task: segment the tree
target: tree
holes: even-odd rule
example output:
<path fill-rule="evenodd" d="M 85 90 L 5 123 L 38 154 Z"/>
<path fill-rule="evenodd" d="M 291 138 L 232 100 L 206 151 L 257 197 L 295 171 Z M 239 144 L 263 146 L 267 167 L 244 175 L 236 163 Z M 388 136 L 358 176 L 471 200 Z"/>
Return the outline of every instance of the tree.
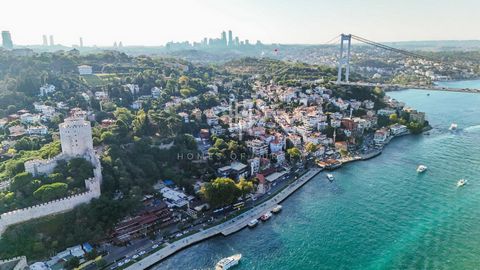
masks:
<path fill-rule="evenodd" d="M 216 207 L 228 205 L 234 203 L 241 194 L 240 190 L 232 179 L 228 178 L 216 178 L 211 182 L 207 183 L 202 187 L 201 192 L 205 199 L 209 202 L 212 207 Z"/>
<path fill-rule="evenodd" d="M 301 157 L 301 153 L 299 149 L 295 147 L 293 147 L 287 150 L 287 154 L 289 155 L 290 159 L 297 160 Z"/>
<path fill-rule="evenodd" d="M 242 195 L 242 197 L 244 197 L 248 194 L 253 191 L 253 182 L 245 180 L 244 178 L 241 178 L 239 182 L 236 184 L 238 189 L 239 189 Z"/>
<path fill-rule="evenodd" d="M 68 185 L 64 183 L 53 183 L 51 184 L 43 185 L 34 192 L 33 194 L 36 199 L 45 202 L 64 197 L 67 195 Z"/>
<path fill-rule="evenodd" d="M 317 149 L 317 145 L 311 142 L 309 142 L 305 145 L 305 149 L 308 153 L 312 153 L 316 151 Z"/>
<path fill-rule="evenodd" d="M 390 122 L 395 123 L 398 121 L 398 117 L 396 113 L 394 113 L 390 115 L 389 118 Z"/>

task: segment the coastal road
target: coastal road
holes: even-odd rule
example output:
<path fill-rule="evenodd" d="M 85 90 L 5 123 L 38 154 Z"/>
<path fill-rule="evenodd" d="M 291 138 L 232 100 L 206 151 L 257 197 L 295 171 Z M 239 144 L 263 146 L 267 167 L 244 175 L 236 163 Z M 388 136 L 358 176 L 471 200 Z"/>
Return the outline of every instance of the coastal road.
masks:
<path fill-rule="evenodd" d="M 318 168 L 313 168 L 299 178 L 269 200 L 249 210 L 242 214 L 223 223 L 191 235 L 169 244 L 163 248 L 125 268 L 128 270 L 144 269 L 153 265 L 184 248 L 219 234 L 228 235 L 238 231 L 247 226 L 248 222 L 259 217 L 271 209 L 280 202 L 282 201 L 311 179 L 322 170 Z"/>

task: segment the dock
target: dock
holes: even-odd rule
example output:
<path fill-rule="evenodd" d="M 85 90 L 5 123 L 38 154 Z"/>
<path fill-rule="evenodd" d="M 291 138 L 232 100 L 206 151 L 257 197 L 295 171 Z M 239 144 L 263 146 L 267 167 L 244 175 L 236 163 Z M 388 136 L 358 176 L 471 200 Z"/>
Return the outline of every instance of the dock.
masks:
<path fill-rule="evenodd" d="M 145 269 L 189 246 L 219 234 L 226 236 L 234 233 L 246 227 L 251 219 L 257 219 L 266 212 L 269 211 L 279 203 L 284 200 L 292 194 L 311 179 L 317 175 L 321 170 L 320 168 L 312 168 L 292 183 L 268 200 L 261 204 L 223 223 L 196 233 L 169 244 L 161 249 L 134 263 L 125 269 L 130 270 Z"/>

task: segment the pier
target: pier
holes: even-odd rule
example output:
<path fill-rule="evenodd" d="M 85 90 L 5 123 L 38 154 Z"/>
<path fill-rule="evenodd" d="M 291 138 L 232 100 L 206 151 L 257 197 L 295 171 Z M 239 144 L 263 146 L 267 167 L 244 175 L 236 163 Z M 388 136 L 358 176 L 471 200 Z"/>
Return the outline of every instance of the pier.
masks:
<path fill-rule="evenodd" d="M 145 269 L 154 265 L 162 260 L 187 247 L 219 234 L 226 236 L 236 232 L 246 227 L 249 221 L 253 219 L 258 219 L 261 215 L 270 210 L 276 205 L 285 199 L 318 174 L 322 170 L 319 168 L 313 168 L 300 177 L 271 198 L 263 203 L 233 218 L 213 227 L 209 228 L 186 237 L 172 243 L 167 244 L 166 246 L 129 266 L 126 269 L 130 270 Z"/>

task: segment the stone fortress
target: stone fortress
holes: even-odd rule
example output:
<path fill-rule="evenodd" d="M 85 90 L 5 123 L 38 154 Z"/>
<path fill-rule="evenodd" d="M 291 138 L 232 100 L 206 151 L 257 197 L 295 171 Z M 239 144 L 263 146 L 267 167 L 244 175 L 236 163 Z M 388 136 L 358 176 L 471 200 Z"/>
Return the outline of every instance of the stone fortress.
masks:
<path fill-rule="evenodd" d="M 86 192 L 48 202 L 33 206 L 4 213 L 0 215 L 0 235 L 4 232 L 7 227 L 11 225 L 21 223 L 30 220 L 69 211 L 81 204 L 88 203 L 95 198 L 99 198 L 101 194 L 102 171 L 99 157 L 95 153 L 93 146 L 92 131 L 90 123 L 83 118 L 77 116 L 73 116 L 65 119 L 59 126 L 62 153 L 51 159 L 45 160 L 32 160 L 25 162 L 25 170 L 33 175 L 47 174 L 52 173 L 59 160 L 67 160 L 77 157 L 83 157 L 91 162 L 94 167 L 94 177 L 85 180 Z"/>

